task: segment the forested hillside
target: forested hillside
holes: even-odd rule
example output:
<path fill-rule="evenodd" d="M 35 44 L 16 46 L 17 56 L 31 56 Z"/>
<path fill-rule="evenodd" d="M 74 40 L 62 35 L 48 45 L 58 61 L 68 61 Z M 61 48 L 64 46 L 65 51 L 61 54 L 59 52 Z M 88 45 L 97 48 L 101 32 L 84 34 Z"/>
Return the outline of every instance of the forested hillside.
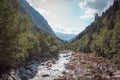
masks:
<path fill-rule="evenodd" d="M 20 11 L 19 7 L 20 7 L 19 1 L 15 0 L 0 0 L 0 72 L 1 74 L 3 70 L 4 71 L 10 68 L 19 66 L 20 65 L 24 64 L 24 63 L 32 58 L 36 58 L 42 56 L 51 56 L 49 57 L 56 56 L 57 54 L 57 52 L 60 46 L 59 46 L 61 43 L 61 41 L 54 36 L 49 35 L 49 36 L 44 34 L 46 33 L 42 31 L 41 30 L 35 33 L 34 34 L 33 27 L 33 26 L 29 17 L 29 14 L 24 14 Z"/>
<path fill-rule="evenodd" d="M 98 16 L 98 14 L 96 14 L 95 19 L 95 21 L 89 25 L 86 29 L 77 36 L 77 38 L 72 41 L 73 42 L 64 46 L 69 48 L 67 49 L 72 49 L 76 51 L 81 51 L 87 53 L 93 53 L 95 54 L 109 59 L 115 63 L 118 64 L 119 68 L 120 68 L 120 39 L 120 0 L 115 0 L 113 6 L 109 6 L 111 7 L 108 9 L 104 12 L 103 12 L 102 16 Z"/>
<path fill-rule="evenodd" d="M 44 33 L 50 35 L 54 35 L 55 36 L 54 32 L 53 31 L 47 21 L 48 20 L 44 20 L 46 19 L 37 11 L 31 6 L 29 4 L 26 0 L 19 0 L 20 4 L 19 9 L 23 14 L 29 14 L 31 23 L 32 23 L 33 28 L 35 32 L 42 31 L 46 32 Z"/>
<path fill-rule="evenodd" d="M 114 0 L 114 4 L 111 6 L 100 16 L 97 13 L 95 16 L 95 20 L 88 26 L 87 26 L 85 30 L 69 41 L 71 42 L 64 41 L 58 38 L 57 38 L 52 29 L 45 18 L 37 11 L 33 7 L 29 5 L 26 0 L 0 0 L 0 80 L 120 80 L 120 0 Z M 60 18 L 66 21 L 63 21 L 66 24 L 71 21 L 65 18 L 73 19 L 71 16 L 76 17 L 73 14 L 76 8 L 73 7 L 74 4 L 76 5 L 76 1 L 75 2 L 71 2 L 71 6 L 69 2 L 62 0 L 56 0 L 61 2 L 66 4 L 61 6 L 66 8 L 64 9 L 58 6 L 60 2 L 56 2 L 55 0 L 50 0 L 50 2 L 47 0 L 45 4 L 48 4 L 44 6 L 47 6 L 46 10 L 50 10 L 52 8 L 55 14 L 51 13 L 51 17 L 58 17 L 55 19 L 56 23 L 58 18 Z M 103 2 L 96 2 L 95 0 L 91 2 L 90 0 L 83 0 L 83 2 L 80 2 L 80 7 L 81 9 L 76 10 L 76 11 L 81 10 L 78 12 L 82 12 L 82 8 L 85 7 L 84 9 L 90 8 L 88 6 L 89 2 L 94 4 L 99 5 L 103 4 Z M 33 3 L 37 3 L 42 1 L 44 0 L 34 0 Z M 69 37 L 67 34 L 66 38 L 64 33 L 62 36 L 60 35 L 64 39 Z M 63 25 L 65 28 L 66 32 L 68 32 L 66 27 Z M 70 33 L 73 28 L 69 27 L 70 29 Z M 57 5 L 49 8 L 47 8 L 53 5 Z M 76 19 L 75 21 L 73 18 L 75 25 L 76 23 Z M 58 25 L 62 22 L 58 20 L 59 22 Z M 73 8 L 72 12 L 69 10 Z M 72 15 L 69 15 L 69 13 L 72 13 Z M 61 32 L 63 28 L 60 28 Z M 55 13 L 58 11 L 60 13 Z M 66 14 L 64 14 L 64 10 Z M 59 27 L 55 27 L 59 29 Z M 70 9 L 67 8 L 70 7 Z M 110 1 L 106 2 L 107 3 Z M 78 6 L 78 1 L 77 4 Z M 66 10 L 68 9 L 69 11 Z"/>

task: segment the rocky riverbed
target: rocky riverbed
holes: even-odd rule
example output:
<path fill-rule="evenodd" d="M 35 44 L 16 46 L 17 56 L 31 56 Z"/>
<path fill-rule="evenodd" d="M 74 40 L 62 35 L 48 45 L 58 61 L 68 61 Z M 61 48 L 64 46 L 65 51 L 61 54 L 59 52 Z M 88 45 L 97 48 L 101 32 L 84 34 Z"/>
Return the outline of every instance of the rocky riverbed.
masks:
<path fill-rule="evenodd" d="M 37 74 L 32 78 L 27 80 L 53 80 L 63 76 L 65 72 L 69 72 L 68 71 L 65 67 L 65 66 L 71 59 L 71 53 L 65 53 L 63 54 L 59 54 L 59 59 L 58 60 L 54 62 L 50 60 L 41 64 L 42 65 L 39 65 Z"/>
<path fill-rule="evenodd" d="M 69 71 L 64 67 L 69 63 L 69 62 L 72 58 L 71 54 L 73 53 L 71 52 L 67 52 L 63 53 L 60 53 L 58 57 L 58 60 L 57 60 L 54 58 L 49 59 L 46 57 L 32 60 L 32 61 L 25 66 L 22 66 L 17 69 L 12 69 L 7 73 L 0 76 L 0 80 L 53 80 L 61 77 L 67 72 Z"/>
<path fill-rule="evenodd" d="M 69 71 L 67 74 L 66 72 L 65 75 L 62 77 L 54 80 L 120 80 L 120 70 L 118 70 L 114 64 L 112 64 L 109 60 L 99 57 L 94 56 L 96 55 L 88 54 L 78 53 L 74 53 L 73 56 L 74 58 L 70 61 L 71 62 L 67 64 L 66 67 Z"/>
<path fill-rule="evenodd" d="M 54 59 L 55 58 L 48 59 L 47 57 L 41 58 L 34 60 L 31 61 L 28 65 L 23 67 L 23 66 L 18 68 L 16 71 L 16 69 L 12 69 L 7 73 L 0 76 L 0 80 L 120 80 L 120 70 L 117 69 L 115 65 L 110 62 L 109 60 L 99 57 L 97 57 L 91 54 L 76 53 L 70 52 L 63 52 L 59 54 L 58 60 Z"/>

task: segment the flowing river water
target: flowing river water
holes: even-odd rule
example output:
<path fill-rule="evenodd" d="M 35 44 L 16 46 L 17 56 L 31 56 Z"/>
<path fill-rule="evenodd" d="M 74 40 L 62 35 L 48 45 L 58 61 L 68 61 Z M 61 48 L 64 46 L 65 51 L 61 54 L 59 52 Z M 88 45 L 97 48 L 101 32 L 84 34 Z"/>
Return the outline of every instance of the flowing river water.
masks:
<path fill-rule="evenodd" d="M 70 62 L 68 61 L 70 61 L 72 56 L 71 57 L 72 52 L 68 52 L 70 53 L 63 53 L 59 54 L 59 58 L 55 63 L 51 63 L 51 65 L 49 68 L 48 65 L 43 65 L 42 64 L 38 66 L 38 71 L 36 75 L 31 79 L 27 79 L 30 80 L 54 80 L 55 79 L 63 76 L 65 72 L 69 72 L 68 71 L 65 67 L 66 64 Z M 46 62 L 42 63 L 44 64 Z"/>
<path fill-rule="evenodd" d="M 84 79 L 91 80 L 96 80 L 100 78 L 101 80 L 105 79 L 106 80 L 120 80 L 120 71 L 116 69 L 116 67 L 107 60 L 104 59 L 99 57 L 95 57 L 92 55 L 76 53 L 77 54 L 73 54 L 73 52 L 67 52 L 69 53 L 62 52 L 64 53 L 59 54 L 58 60 L 46 58 L 46 57 L 38 59 L 33 60 L 28 64 L 26 66 L 22 66 L 17 69 L 12 69 L 7 73 L 4 74 L 0 76 L 0 80 L 67 80 L 75 80 L 80 79 L 80 78 L 84 80 Z M 109 73 L 112 72 L 113 75 L 114 76 L 110 77 Z M 87 68 L 85 66 L 89 66 L 88 64 L 89 64 L 93 67 Z M 79 62 L 81 64 L 76 64 L 77 61 L 77 63 Z M 94 69 L 96 72 L 93 73 Z M 67 69 L 65 68 L 67 65 Z M 84 66 L 85 68 L 83 68 Z M 96 75 L 97 73 L 97 77 Z M 70 69 L 71 68 L 73 69 Z M 68 69 L 70 70 L 67 70 Z"/>

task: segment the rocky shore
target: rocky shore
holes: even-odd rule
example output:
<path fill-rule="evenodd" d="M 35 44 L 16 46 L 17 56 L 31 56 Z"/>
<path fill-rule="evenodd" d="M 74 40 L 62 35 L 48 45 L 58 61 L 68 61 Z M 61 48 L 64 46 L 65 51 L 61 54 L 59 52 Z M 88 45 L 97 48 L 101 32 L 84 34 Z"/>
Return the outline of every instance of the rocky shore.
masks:
<path fill-rule="evenodd" d="M 8 72 L 1 75 L 0 76 L 0 80 L 27 80 L 34 77 L 37 73 L 38 71 L 38 66 L 43 64 L 43 62 L 45 66 L 46 65 L 50 66 L 51 65 L 46 63 L 46 62 L 50 63 L 54 63 L 55 62 L 55 58 L 43 57 L 42 58 L 38 58 L 31 60 L 33 61 L 27 62 L 25 66 L 21 66 L 16 69 L 10 69 Z"/>
<path fill-rule="evenodd" d="M 54 80 L 120 80 L 120 70 L 117 70 L 117 69 L 114 64 L 112 64 L 109 60 L 99 57 L 97 57 L 91 54 L 75 53 L 73 55 L 74 58 L 70 61 L 71 62 L 67 64 L 66 67 L 69 71 L 68 73 L 66 72 L 64 76 L 60 78 Z"/>
<path fill-rule="evenodd" d="M 12 69 L 7 72 L 8 73 L 3 74 L 0 76 L 0 80 L 53 80 L 57 78 L 61 77 L 68 71 L 65 69 L 65 65 L 70 61 L 71 57 L 71 53 L 65 52 L 67 53 L 60 53 L 58 57 L 56 59 L 54 58 L 50 58 L 46 57 L 34 59 L 26 64 L 25 66 L 21 66 L 16 69 Z"/>
<path fill-rule="evenodd" d="M 46 57 L 37 59 L 35 59 L 30 62 L 25 66 L 22 66 L 16 69 L 12 69 L 6 73 L 0 76 L 0 80 L 120 80 L 120 70 L 117 69 L 115 65 L 108 60 L 100 57 L 97 57 L 91 54 L 76 53 L 70 52 L 72 53 L 68 53 L 58 54 L 60 55 L 58 60 L 57 60 L 54 58 L 50 58 L 50 59 Z"/>

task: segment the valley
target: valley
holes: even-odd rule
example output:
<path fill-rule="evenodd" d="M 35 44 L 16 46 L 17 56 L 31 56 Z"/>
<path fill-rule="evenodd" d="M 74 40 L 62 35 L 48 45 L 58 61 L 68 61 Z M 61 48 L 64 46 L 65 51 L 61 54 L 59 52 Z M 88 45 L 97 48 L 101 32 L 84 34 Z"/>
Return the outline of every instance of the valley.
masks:
<path fill-rule="evenodd" d="M 73 0 L 69 2 L 62 0 L 55 0 L 57 1 L 51 0 L 0 0 L 0 80 L 120 80 L 120 0 L 104 0 L 106 1 L 98 0 Z M 77 36 L 76 33 L 80 33 Z"/>

